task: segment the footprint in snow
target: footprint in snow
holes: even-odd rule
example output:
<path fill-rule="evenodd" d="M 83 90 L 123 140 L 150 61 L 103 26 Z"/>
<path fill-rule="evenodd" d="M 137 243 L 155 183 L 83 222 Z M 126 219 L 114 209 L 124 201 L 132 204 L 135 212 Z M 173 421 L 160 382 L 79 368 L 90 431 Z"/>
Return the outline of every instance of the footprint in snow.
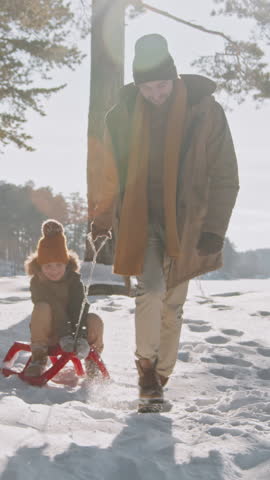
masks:
<path fill-rule="evenodd" d="M 228 292 L 216 294 L 211 295 L 214 297 L 229 297 L 242 295 L 243 293 L 237 291 L 235 292 Z"/>
<path fill-rule="evenodd" d="M 237 336 L 241 336 L 245 333 L 243 331 L 239 331 L 234 329 L 225 329 L 221 330 L 223 334 L 228 335 Z"/>
<path fill-rule="evenodd" d="M 257 348 L 257 352 L 261 355 L 265 357 L 270 357 L 270 348 L 269 348 L 259 347 L 261 348 Z"/>
<path fill-rule="evenodd" d="M 234 428 L 226 428 L 216 427 L 212 427 L 208 429 L 208 433 L 211 435 L 216 437 L 221 436 L 225 434 L 228 434 L 234 436 L 239 436 L 243 435 L 243 434 L 242 430 Z"/>
<path fill-rule="evenodd" d="M 196 302 L 201 305 L 209 303 L 210 303 L 214 302 L 211 300 L 205 299 L 207 300 L 200 300 Z"/>
<path fill-rule="evenodd" d="M 265 316 L 270 316 L 270 312 L 268 311 L 259 311 L 259 313 L 258 311 L 259 315 L 264 317 Z"/>
<path fill-rule="evenodd" d="M 215 354 L 214 357 L 217 362 L 224 365 L 235 365 L 243 367 L 249 367 L 253 365 L 251 362 L 239 358 L 228 356 Z"/>
<path fill-rule="evenodd" d="M 212 307 L 210 308 L 212 308 L 220 310 L 231 310 L 232 308 L 231 306 L 219 304 L 214 304 L 210 306 Z"/>
<path fill-rule="evenodd" d="M 268 315 L 270 319 L 270 312 L 268 311 L 258 311 L 250 315 L 253 316 L 268 317 Z"/>
<path fill-rule="evenodd" d="M 270 380 L 270 368 L 266 368 L 268 369 L 258 369 L 257 374 L 258 377 L 263 380 Z"/>
<path fill-rule="evenodd" d="M 116 307 L 112 307 L 114 306 L 109 307 L 103 306 L 102 309 L 103 311 L 112 312 L 113 312 L 119 308 Z"/>
<path fill-rule="evenodd" d="M 229 379 L 233 379 L 236 377 L 236 373 L 234 370 L 224 369 L 226 368 L 222 368 L 220 369 L 210 369 L 210 373 L 214 374 L 214 375 L 223 377 Z"/>
<path fill-rule="evenodd" d="M 205 325 L 188 325 L 189 330 L 195 332 L 207 332 L 212 329 L 210 328 L 212 327 Z"/>
<path fill-rule="evenodd" d="M 237 385 L 219 385 L 215 387 L 217 388 L 216 389 L 221 392 L 225 392 L 228 391 L 230 392 L 234 390 L 238 391 L 239 389 Z"/>
<path fill-rule="evenodd" d="M 260 345 L 255 341 L 243 341 L 238 343 L 240 344 L 239 345 L 250 347 L 256 347 Z"/>
<path fill-rule="evenodd" d="M 224 344 L 230 341 L 230 339 L 226 337 L 219 335 L 215 336 L 208 337 L 205 339 L 208 343 L 215 344 Z"/>
<path fill-rule="evenodd" d="M 242 367 L 249 367 L 253 365 L 251 362 L 234 357 L 226 355 L 220 355 L 216 354 L 209 358 L 205 357 L 201 358 L 202 363 L 203 362 L 210 363 L 219 363 L 223 365 L 236 365 Z"/>
<path fill-rule="evenodd" d="M 29 297 L 11 297 L 13 296 L 5 298 L 0 299 L 0 304 L 10 304 L 19 302 L 23 301 L 27 301 L 31 298 Z"/>
<path fill-rule="evenodd" d="M 190 358 L 190 353 L 187 351 L 181 351 L 180 353 L 179 351 L 178 358 L 179 360 L 184 362 L 188 362 Z"/>
<path fill-rule="evenodd" d="M 209 323 L 205 321 L 201 320 L 193 320 L 185 319 L 184 322 L 185 324 L 190 325 L 208 325 Z"/>

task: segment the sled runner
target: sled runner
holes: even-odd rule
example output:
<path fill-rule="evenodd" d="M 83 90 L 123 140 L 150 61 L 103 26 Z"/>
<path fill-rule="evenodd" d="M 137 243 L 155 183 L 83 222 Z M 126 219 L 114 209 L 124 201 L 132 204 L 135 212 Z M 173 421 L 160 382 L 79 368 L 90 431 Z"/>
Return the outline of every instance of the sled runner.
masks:
<path fill-rule="evenodd" d="M 47 383 L 51 379 L 70 361 L 72 362 L 76 373 L 79 377 L 85 375 L 85 371 L 81 361 L 74 352 L 66 352 L 62 350 L 60 346 L 50 347 L 48 355 L 51 361 L 52 365 L 43 372 L 40 376 L 36 377 L 28 376 L 24 373 L 31 360 L 31 354 L 26 364 L 21 372 L 13 369 L 14 362 L 20 351 L 31 352 L 31 348 L 29 343 L 15 342 L 6 355 L 4 359 L 4 365 L 1 370 L 3 375 L 6 377 L 15 374 L 24 381 L 32 385 L 41 387 Z M 109 374 L 101 358 L 95 349 L 91 348 L 89 353 L 85 359 L 85 361 L 90 360 L 96 364 L 103 377 L 109 379 Z"/>

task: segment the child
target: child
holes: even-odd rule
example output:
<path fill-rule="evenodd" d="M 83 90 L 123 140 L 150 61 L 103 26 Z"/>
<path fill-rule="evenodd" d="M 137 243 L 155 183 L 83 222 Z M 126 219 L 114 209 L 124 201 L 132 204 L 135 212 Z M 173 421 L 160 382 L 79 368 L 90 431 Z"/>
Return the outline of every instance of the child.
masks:
<path fill-rule="evenodd" d="M 31 296 L 34 305 L 30 323 L 32 359 L 24 374 L 31 376 L 38 376 L 42 374 L 46 366 L 48 354 L 48 347 L 60 343 L 63 349 L 69 351 L 73 351 L 73 340 L 80 314 L 82 302 L 84 298 L 84 291 L 79 272 L 79 260 L 77 254 L 67 249 L 66 239 L 62 224 L 55 220 L 49 219 L 42 224 L 42 236 L 38 243 L 36 252 L 25 261 L 25 269 L 27 274 L 32 276 L 30 284 Z M 103 323 L 100 317 L 93 313 L 88 314 L 89 306 L 88 301 L 84 309 L 81 322 L 80 337 L 85 337 L 89 345 L 94 347 L 100 354 L 103 349 Z M 93 362 L 88 361 L 85 369 L 93 375 L 96 373 Z"/>

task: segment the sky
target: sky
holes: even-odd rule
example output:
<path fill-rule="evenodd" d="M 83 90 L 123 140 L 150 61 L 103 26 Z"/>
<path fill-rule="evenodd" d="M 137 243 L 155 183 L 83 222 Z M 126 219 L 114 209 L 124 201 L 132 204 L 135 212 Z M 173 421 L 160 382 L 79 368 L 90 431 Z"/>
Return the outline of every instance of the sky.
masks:
<path fill-rule="evenodd" d="M 184 320 L 179 351 L 174 371 L 164 391 L 164 397 L 171 407 L 170 411 L 152 414 L 137 414 L 137 373 L 134 360 L 134 298 L 114 295 L 110 296 L 91 297 L 91 308 L 104 319 L 104 349 L 102 356 L 110 376 L 110 381 L 90 383 L 75 376 L 71 363 L 43 388 L 32 387 L 13 375 L 7 378 L 0 374 L 0 480 L 216 480 L 270 480 L 270 412 L 269 371 L 270 339 L 265 334 L 270 322 L 270 279 L 260 280 L 202 281 L 199 289 L 197 280 L 191 281 L 187 301 L 184 308 Z M 15 341 L 29 342 L 29 324 L 32 307 L 29 290 L 29 280 L 26 276 L 0 277 L 0 356 L 2 360 Z M 100 282 L 109 281 L 111 268 L 97 265 Z M 29 357 L 20 355 L 15 359 L 14 368 L 20 371 Z"/>
<path fill-rule="evenodd" d="M 29 180 L 33 180 L 36 186 L 50 186 L 55 193 L 62 192 L 65 196 L 72 192 L 79 192 L 82 196 L 86 195 L 87 118 L 89 102 L 90 60 L 89 55 L 75 72 L 66 71 L 55 72 L 53 77 L 56 85 L 67 82 L 67 87 L 62 91 L 54 95 L 46 104 L 46 118 L 33 113 L 28 114 L 27 130 L 33 135 L 33 145 L 36 149 L 34 153 L 25 152 L 10 145 L 0 158 L 1 166 L 1 180 L 17 184 L 23 184 Z M 240 191 L 227 234 L 238 251 L 260 248 L 270 248 L 269 143 L 269 128 L 270 100 L 259 108 L 249 99 L 240 106 L 231 101 L 228 108 L 227 99 L 216 96 L 225 108 L 235 146 L 239 165 L 240 183 Z M 222 45 L 222 39 L 194 30 L 152 12 L 131 21 L 127 19 L 125 57 L 125 82 L 132 81 L 131 67 L 134 53 L 134 44 L 142 34 L 157 32 L 167 37 L 170 50 L 180 73 L 200 73 L 189 64 L 199 55 L 212 53 Z M 209 16 L 212 0 L 180 2 L 176 0 L 165 1 L 160 0 L 148 1 L 153 4 L 185 19 L 219 30 L 229 32 L 235 39 L 245 35 L 251 24 L 243 19 L 240 23 Z M 82 47 L 87 53 L 89 40 L 82 42 Z"/>

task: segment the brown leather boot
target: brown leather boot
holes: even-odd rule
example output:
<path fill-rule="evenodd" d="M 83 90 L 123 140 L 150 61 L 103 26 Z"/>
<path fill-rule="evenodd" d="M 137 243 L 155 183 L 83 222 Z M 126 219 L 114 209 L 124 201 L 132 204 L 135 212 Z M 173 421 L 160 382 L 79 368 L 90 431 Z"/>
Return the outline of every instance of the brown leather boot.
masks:
<path fill-rule="evenodd" d="M 158 374 L 158 376 L 161 386 L 164 387 L 167 383 L 169 379 L 169 377 L 166 377 L 160 374 Z"/>
<path fill-rule="evenodd" d="M 41 375 L 44 371 L 46 367 L 48 355 L 48 347 L 45 345 L 32 344 L 31 346 L 32 356 L 31 361 L 28 366 L 24 372 L 26 376 L 37 377 Z"/>
<path fill-rule="evenodd" d="M 137 361 L 136 360 L 136 364 L 139 375 L 139 399 L 142 400 L 163 401 L 163 392 L 161 384 L 155 371 L 155 366 L 147 359 L 141 359 Z"/>

